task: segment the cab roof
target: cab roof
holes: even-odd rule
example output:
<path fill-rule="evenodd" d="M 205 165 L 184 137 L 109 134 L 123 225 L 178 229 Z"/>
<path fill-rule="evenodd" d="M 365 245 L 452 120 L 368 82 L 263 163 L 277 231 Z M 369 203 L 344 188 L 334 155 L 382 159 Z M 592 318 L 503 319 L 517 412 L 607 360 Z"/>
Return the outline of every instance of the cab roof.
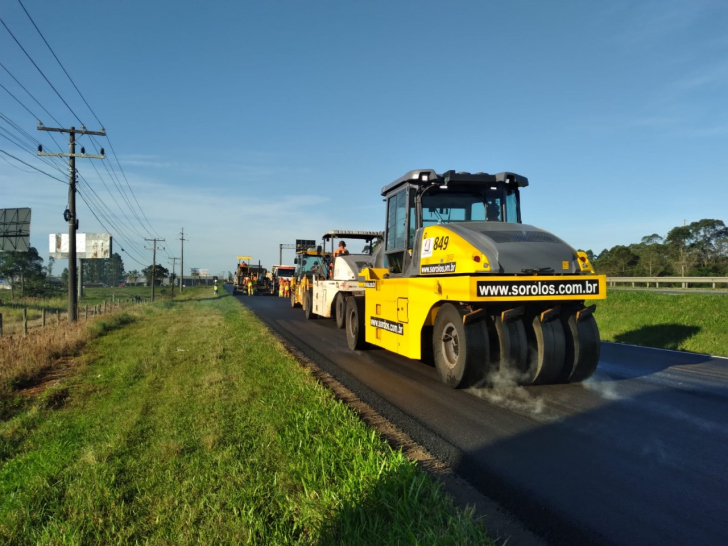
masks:
<path fill-rule="evenodd" d="M 343 239 L 341 238 L 355 239 L 372 240 L 378 238 L 383 239 L 384 235 L 384 231 L 362 231 L 340 230 L 330 230 L 321 237 L 325 241 L 332 239 Z"/>
<path fill-rule="evenodd" d="M 381 195 L 387 195 L 405 184 L 411 184 L 426 187 L 435 184 L 445 187 L 451 183 L 456 183 L 459 185 L 481 185 L 491 183 L 500 183 L 517 184 L 518 188 L 528 186 L 528 178 L 511 172 L 503 172 L 495 174 L 490 174 L 482 172 L 475 173 L 461 172 L 457 172 L 450 170 L 440 174 L 431 169 L 417 169 L 409 172 L 388 185 L 383 187 L 381 191 Z"/>

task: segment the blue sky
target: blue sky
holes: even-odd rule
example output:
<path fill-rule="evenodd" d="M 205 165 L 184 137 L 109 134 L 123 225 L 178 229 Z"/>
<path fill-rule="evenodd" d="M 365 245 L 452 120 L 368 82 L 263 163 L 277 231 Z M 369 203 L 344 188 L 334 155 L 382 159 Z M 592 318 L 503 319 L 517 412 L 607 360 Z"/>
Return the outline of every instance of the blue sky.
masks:
<path fill-rule="evenodd" d="M 123 194 L 99 160 L 78 159 L 77 169 L 116 216 L 115 242 L 129 271 L 152 263 L 144 236 L 166 238 L 162 259 L 180 255 L 179 230 L 185 229 L 185 267 L 209 268 L 213 275 L 233 269 L 241 253 L 267 266 L 278 262 L 279 244 L 318 238 L 329 229 L 382 230 L 385 222 L 380 188 L 411 169 L 501 172 L 512 171 L 527 176 L 531 184 L 522 194 L 524 221 L 551 231 L 579 249 L 603 250 L 706 217 L 728 221 L 728 5 L 721 1 L 563 2 L 411 1 L 87 1 L 47 2 L 23 0 L 24 5 L 104 126 L 125 174 L 113 163 Z M 47 258 L 47 234 L 68 230 L 62 218 L 68 187 L 0 154 L 0 208 L 29 206 L 33 208 L 32 243 Z M 89 130 L 99 125 L 52 57 L 17 0 L 3 2 L 0 17 Z M 0 61 L 64 127 L 79 123 L 1 25 Z M 0 88 L 0 112 L 44 143 L 45 150 L 58 151 L 49 134 L 36 131 L 36 119 Z M 56 125 L 1 67 L 0 82 L 49 126 Z M 0 148 L 60 178 L 66 178 L 5 138 L 0 129 Z M 78 211 L 82 232 L 106 231 L 82 201 Z M 0 118 L 0 127 L 17 137 L 18 132 Z"/>

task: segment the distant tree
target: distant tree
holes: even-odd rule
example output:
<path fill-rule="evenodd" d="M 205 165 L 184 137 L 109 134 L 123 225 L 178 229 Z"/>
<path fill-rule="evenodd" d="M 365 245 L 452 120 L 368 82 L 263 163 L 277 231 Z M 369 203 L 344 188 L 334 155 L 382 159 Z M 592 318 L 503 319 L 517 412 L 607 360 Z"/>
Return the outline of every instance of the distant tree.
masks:
<path fill-rule="evenodd" d="M 69 273 L 68 268 L 64 268 L 61 275 L 61 281 L 63 286 L 67 288 L 68 286 L 68 281 Z"/>
<path fill-rule="evenodd" d="M 137 279 L 140 275 L 140 272 L 135 269 L 130 271 L 126 272 L 125 277 L 128 284 L 136 283 Z"/>
<path fill-rule="evenodd" d="M 147 279 L 147 283 L 152 283 L 152 272 L 154 271 L 155 284 L 160 284 L 162 279 L 169 276 L 169 270 L 161 265 L 157 264 L 154 268 L 151 265 L 143 269 L 141 273 Z"/>
<path fill-rule="evenodd" d="M 697 253 L 700 266 L 703 271 L 698 274 L 714 274 L 717 265 L 719 270 L 720 262 L 725 256 L 723 253 L 723 241 L 728 239 L 728 230 L 723 221 L 712 219 L 703 219 L 699 221 L 691 223 L 688 227 L 691 234 L 691 246 Z"/>
<path fill-rule="evenodd" d="M 11 298 L 15 298 L 15 292 L 19 287 L 21 296 L 32 295 L 42 292 L 46 282 L 47 277 L 42 258 L 34 247 L 30 247 L 28 251 L 21 252 L 17 251 L 6 252 L 0 253 L 0 277 L 6 278 L 11 287 Z"/>
<path fill-rule="evenodd" d="M 645 245 L 662 244 L 664 241 L 663 237 L 662 237 L 657 234 L 651 234 L 653 235 L 646 236 L 642 238 L 641 243 Z"/>
<path fill-rule="evenodd" d="M 693 245 L 694 242 L 691 228 L 687 226 L 679 226 L 672 229 L 667 235 L 665 241 L 668 248 L 672 267 L 676 274 L 682 276 L 687 276 L 692 268 L 698 263 L 699 256 Z"/>
<path fill-rule="evenodd" d="M 48 260 L 48 264 L 46 267 L 46 272 L 49 278 L 52 276 L 52 272 L 55 261 L 55 260 L 51 255 Z"/>
<path fill-rule="evenodd" d="M 605 274 L 609 276 L 629 276 L 634 273 L 634 269 L 639 261 L 639 256 L 629 247 L 619 245 L 607 250 L 603 251 L 599 256 L 594 265 L 597 272 Z"/>
<path fill-rule="evenodd" d="M 110 286 L 119 286 L 119 281 L 124 275 L 124 266 L 122 258 L 118 253 L 114 253 L 107 261 L 106 284 Z"/>
<path fill-rule="evenodd" d="M 639 245 L 632 245 L 632 249 L 639 259 L 635 267 L 635 273 L 640 276 L 644 276 L 653 277 L 658 276 L 666 270 L 669 264 L 665 247 L 655 240 L 649 243 L 644 242 L 649 237 L 644 237 Z M 658 240 L 663 240 L 660 236 Z"/>

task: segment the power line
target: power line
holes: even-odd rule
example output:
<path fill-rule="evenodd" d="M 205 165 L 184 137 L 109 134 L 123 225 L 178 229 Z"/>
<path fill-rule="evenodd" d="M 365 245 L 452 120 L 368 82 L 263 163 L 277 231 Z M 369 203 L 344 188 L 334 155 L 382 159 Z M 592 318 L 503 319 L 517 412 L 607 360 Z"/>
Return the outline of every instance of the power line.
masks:
<path fill-rule="evenodd" d="M 2 153 L 31 168 L 51 178 L 67 185 L 69 183 L 65 181 L 43 171 L 34 166 L 29 164 L 4 150 L 0 149 L 0 153 Z"/>
<path fill-rule="evenodd" d="M 34 95 L 30 93 L 20 81 L 0 62 L 0 65 L 21 88 L 42 108 L 57 125 L 63 125 L 57 121 L 55 117 L 36 99 Z M 21 104 L 37 121 L 41 118 L 34 114 L 26 107 L 21 103 Z M 20 102 L 14 95 L 3 86 L 4 89 L 19 102 Z"/>
<path fill-rule="evenodd" d="M 21 49 L 50 86 L 69 110 L 79 122 L 79 123 L 83 124 L 83 123 L 72 108 L 68 104 L 55 87 L 50 81 L 28 53 L 12 32 L 10 30 L 2 19 L 0 17 L 0 21 L 16 43 Z"/>
<path fill-rule="evenodd" d="M 98 117 L 70 75 L 37 25 L 23 4 L 21 0 L 18 0 L 18 2 L 45 44 L 71 83 L 98 123 L 103 127 L 103 124 Z M 109 142 L 109 146 L 125 181 L 139 210 L 147 223 L 152 232 L 156 233 L 141 207 L 125 174 L 116 154 L 110 139 L 107 134 L 107 139 Z M 123 194 L 120 188 L 120 192 L 129 206 L 133 213 L 137 218 L 144 229 L 143 223 L 134 210 L 127 198 Z M 114 169 L 113 164 L 110 162 L 112 172 Z M 91 140 L 95 142 L 95 138 L 91 137 Z M 112 176 L 110 172 L 108 176 Z"/>
<path fill-rule="evenodd" d="M 75 83 L 47 41 L 31 16 L 26 9 L 21 0 L 18 1 L 23 10 L 26 14 L 42 39 L 66 75 L 73 86 L 79 94 L 84 102 L 95 118 L 99 125 L 103 126 L 103 125 L 96 115 Z M 62 124 L 57 122 L 59 126 Z"/>
<path fill-rule="evenodd" d="M 149 233 L 155 232 L 139 202 L 133 190 L 110 141 L 107 137 L 116 162 L 136 205 L 135 209 L 115 171 L 113 163 L 104 164 L 107 173 L 131 212 L 138 222 L 140 227 Z M 134 227 L 134 223 L 126 222 L 122 220 L 109 208 L 95 191 L 89 182 L 81 177 L 89 190 L 93 193 L 98 204 L 92 204 L 94 199 L 90 193 L 85 194 L 89 199 L 82 197 L 96 219 L 103 225 L 103 223 L 96 213 L 106 218 L 106 221 L 113 226 L 122 239 L 123 230 L 121 226 L 128 227 L 139 236 L 142 236 Z M 100 125 L 102 123 L 66 69 L 22 2 L 18 0 L 21 7 L 61 68 L 83 101 Z M 78 121 L 83 124 L 81 120 L 44 73 L 2 19 L 0 19 L 3 25 L 13 39 L 61 100 Z M 57 123 L 61 125 L 55 118 L 20 82 L 4 65 L 0 65 L 23 90 Z M 99 179 L 103 184 L 116 205 L 121 211 L 121 207 L 101 174 L 94 164 L 94 169 Z M 6 91 L 32 116 L 38 119 L 40 118 L 36 115 L 11 92 L 3 86 Z M 96 139 L 91 136 L 92 146 L 98 150 Z M 32 168 L 49 176 L 48 174 L 22 161 L 18 160 Z M 110 217 L 116 218 L 120 225 L 114 225 Z M 11 123 L 21 134 L 25 133 L 16 125 Z M 10 141 L 25 149 L 18 141 Z M 103 213 L 103 206 L 107 209 L 110 215 Z M 53 138 L 53 141 L 60 151 L 61 147 Z M 151 232 L 143 225 L 145 220 Z M 134 248 L 132 242 L 128 241 L 130 248 Z M 77 133 L 81 134 L 85 132 L 84 128 Z M 140 211 L 144 221 L 139 215 L 136 209 Z M 103 156 L 103 148 L 99 154 Z M 142 264 L 132 257 L 138 263 Z"/>

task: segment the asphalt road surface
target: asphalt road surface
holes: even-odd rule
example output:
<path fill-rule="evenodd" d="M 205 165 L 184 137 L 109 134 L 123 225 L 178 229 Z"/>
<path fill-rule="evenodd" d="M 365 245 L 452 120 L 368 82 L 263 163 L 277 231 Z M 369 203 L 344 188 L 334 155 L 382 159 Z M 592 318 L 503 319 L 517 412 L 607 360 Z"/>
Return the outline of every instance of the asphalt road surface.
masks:
<path fill-rule="evenodd" d="M 440 383 L 434 367 L 378 349 L 349 351 L 344 333 L 330 319 L 306 320 L 300 308 L 292 309 L 288 300 L 271 296 L 237 297 L 270 327 L 321 367 L 487 496 L 494 499 L 550 544 L 593 544 L 728 545 L 728 359 L 696 354 L 603 343 L 601 360 L 596 375 L 584 384 L 526 387 L 505 386 L 467 391 L 453 390 Z"/>

